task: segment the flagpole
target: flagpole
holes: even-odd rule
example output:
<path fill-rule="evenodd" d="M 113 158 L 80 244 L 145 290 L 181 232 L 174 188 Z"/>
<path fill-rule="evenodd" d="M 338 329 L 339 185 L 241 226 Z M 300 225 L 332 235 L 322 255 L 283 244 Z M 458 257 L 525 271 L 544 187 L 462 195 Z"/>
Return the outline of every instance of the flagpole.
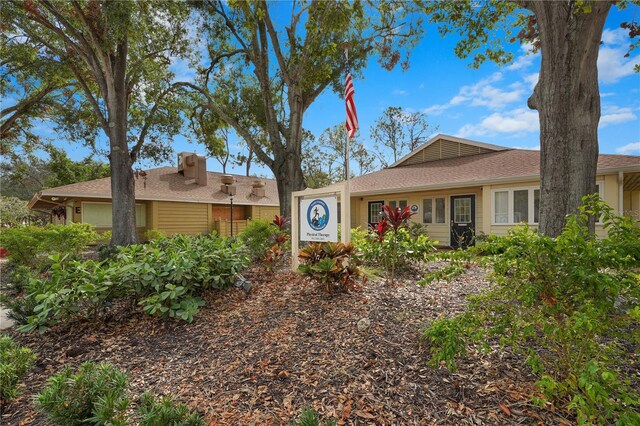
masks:
<path fill-rule="evenodd" d="M 346 151 L 345 155 L 346 159 L 345 164 L 346 179 L 345 188 L 346 200 L 342 200 L 345 204 L 345 211 L 348 212 L 347 216 L 350 220 L 351 213 L 350 198 L 350 138 L 348 132 L 345 128 L 346 144 Z M 351 228 L 351 223 L 345 223 L 347 218 L 345 218 L 342 232 L 345 232 L 346 237 L 345 241 L 350 242 L 351 240 L 350 232 Z M 348 45 L 345 45 L 345 55 L 347 66 L 349 61 L 348 54 Z"/>

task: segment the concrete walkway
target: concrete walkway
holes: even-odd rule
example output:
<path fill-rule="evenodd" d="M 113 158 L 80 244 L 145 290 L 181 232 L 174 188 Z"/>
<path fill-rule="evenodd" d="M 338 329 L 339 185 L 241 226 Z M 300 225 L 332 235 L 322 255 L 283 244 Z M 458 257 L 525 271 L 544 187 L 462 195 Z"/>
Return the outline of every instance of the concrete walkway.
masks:
<path fill-rule="evenodd" d="M 3 330 L 9 328 L 14 324 L 12 320 L 8 318 L 7 313 L 8 313 L 8 309 L 7 309 L 2 306 L 0 306 L 0 330 Z M 1 259 L 0 260 L 0 273 L 1 275 L 4 270 L 5 263 L 9 260 L 8 259 L 4 258 Z"/>
<path fill-rule="evenodd" d="M 7 317 L 8 310 L 3 307 L 0 307 L 0 330 L 3 330 L 9 328 L 14 324 L 12 320 Z"/>

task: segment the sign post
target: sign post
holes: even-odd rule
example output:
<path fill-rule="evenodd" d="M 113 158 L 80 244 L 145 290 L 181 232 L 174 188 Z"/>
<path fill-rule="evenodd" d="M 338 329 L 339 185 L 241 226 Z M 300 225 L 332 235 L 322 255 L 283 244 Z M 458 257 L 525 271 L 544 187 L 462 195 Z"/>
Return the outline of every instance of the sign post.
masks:
<path fill-rule="evenodd" d="M 299 242 L 338 242 L 338 200 L 340 201 L 341 233 L 341 242 L 346 243 L 350 241 L 350 202 L 347 192 L 347 184 L 342 183 L 319 189 L 308 189 L 292 193 L 292 220 L 291 224 L 292 234 L 292 270 L 297 270 L 299 263 L 298 258 Z"/>

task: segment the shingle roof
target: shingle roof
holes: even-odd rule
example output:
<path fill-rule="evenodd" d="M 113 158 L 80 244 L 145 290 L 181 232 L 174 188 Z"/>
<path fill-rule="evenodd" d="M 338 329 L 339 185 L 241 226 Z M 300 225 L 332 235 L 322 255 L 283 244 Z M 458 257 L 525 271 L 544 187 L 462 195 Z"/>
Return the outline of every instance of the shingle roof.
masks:
<path fill-rule="evenodd" d="M 187 179 L 177 171 L 176 167 L 162 167 L 146 170 L 146 179 L 140 177 L 135 179 L 135 191 L 137 200 L 159 200 L 225 204 L 229 202 L 229 196 L 220 190 L 222 173 L 207 172 L 208 181 L 207 186 L 197 185 L 193 179 Z M 264 205 L 275 206 L 279 205 L 276 180 L 233 175 L 236 179 L 237 194 L 233 196 L 234 204 L 243 205 Z M 39 193 L 40 197 L 76 197 L 111 198 L 111 189 L 110 178 L 102 178 L 43 190 Z M 251 194 L 252 184 L 257 178 L 265 182 L 265 197 L 258 197 Z"/>
<path fill-rule="evenodd" d="M 412 165 L 389 168 L 351 179 L 351 192 L 354 196 L 359 194 L 388 192 L 396 190 L 417 190 L 433 188 L 472 186 L 478 184 L 538 177 L 540 172 L 540 151 L 510 149 L 508 150 L 433 161 Z M 636 166 L 640 169 L 640 156 L 600 154 L 598 161 L 598 171 Z"/>

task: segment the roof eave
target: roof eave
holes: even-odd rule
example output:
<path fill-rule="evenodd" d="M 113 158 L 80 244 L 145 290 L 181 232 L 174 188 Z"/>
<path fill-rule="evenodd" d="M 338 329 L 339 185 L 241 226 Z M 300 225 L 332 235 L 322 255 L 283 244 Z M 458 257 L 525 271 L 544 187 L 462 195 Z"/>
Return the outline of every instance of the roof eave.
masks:
<path fill-rule="evenodd" d="M 136 196 L 136 201 L 159 201 L 176 202 L 214 204 L 227 204 L 224 202 L 220 202 L 223 200 L 207 199 L 185 199 L 166 197 L 156 197 Z M 111 200 L 111 195 L 100 194 L 100 195 L 89 193 L 47 193 L 42 195 L 35 201 L 42 200 L 42 197 L 56 197 L 79 198 L 86 198 Z M 254 202 L 236 201 L 234 198 L 234 205 L 255 205 L 272 207 L 273 206 L 279 206 L 279 203 L 262 203 L 257 200 Z"/>

